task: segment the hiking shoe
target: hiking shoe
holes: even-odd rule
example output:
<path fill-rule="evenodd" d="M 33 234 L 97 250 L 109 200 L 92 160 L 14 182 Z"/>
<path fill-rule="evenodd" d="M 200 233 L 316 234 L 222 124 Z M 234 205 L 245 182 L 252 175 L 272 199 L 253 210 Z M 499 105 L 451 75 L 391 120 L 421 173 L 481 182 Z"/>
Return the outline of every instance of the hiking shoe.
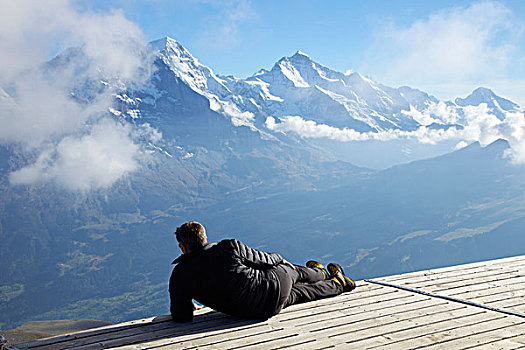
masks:
<path fill-rule="evenodd" d="M 324 279 L 326 280 L 331 278 L 330 274 L 328 272 L 322 264 L 316 261 L 310 260 L 306 262 L 306 267 L 311 268 L 315 268 L 320 269 L 323 273 L 325 277 Z"/>
<path fill-rule="evenodd" d="M 335 263 L 330 263 L 327 267 L 331 277 L 331 279 L 337 282 L 343 286 L 343 290 L 344 292 L 348 292 L 356 288 L 356 286 L 355 282 L 344 274 L 344 271 L 340 265 Z"/>

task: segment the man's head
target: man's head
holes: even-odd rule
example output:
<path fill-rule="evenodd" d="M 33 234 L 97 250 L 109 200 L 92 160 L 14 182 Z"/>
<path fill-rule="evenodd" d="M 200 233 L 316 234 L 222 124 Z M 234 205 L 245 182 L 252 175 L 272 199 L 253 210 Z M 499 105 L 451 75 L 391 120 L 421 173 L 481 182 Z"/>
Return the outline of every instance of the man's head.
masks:
<path fill-rule="evenodd" d="M 187 222 L 176 229 L 175 235 L 181 249 L 183 253 L 188 253 L 199 249 L 207 243 L 207 238 L 206 234 L 205 229 L 200 223 L 196 222 Z"/>

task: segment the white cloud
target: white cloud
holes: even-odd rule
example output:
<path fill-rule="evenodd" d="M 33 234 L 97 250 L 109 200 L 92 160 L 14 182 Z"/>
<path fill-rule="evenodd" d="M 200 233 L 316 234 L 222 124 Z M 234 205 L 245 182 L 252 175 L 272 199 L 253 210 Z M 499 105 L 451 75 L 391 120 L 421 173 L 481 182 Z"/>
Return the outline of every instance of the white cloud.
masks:
<path fill-rule="evenodd" d="M 455 147 L 455 150 L 458 150 L 463 148 L 469 145 L 468 144 L 468 143 L 464 141 L 461 141 L 457 143 Z"/>
<path fill-rule="evenodd" d="M 410 107 L 409 111 L 404 110 L 400 112 L 405 115 L 409 116 L 415 120 L 420 124 L 426 126 L 434 123 L 439 122 L 438 120 L 433 118 L 431 115 L 430 111 L 426 110 L 422 112 L 418 110 L 414 107 L 411 104 Z"/>
<path fill-rule="evenodd" d="M 141 44 L 145 42 L 143 34 L 138 26 L 126 19 L 121 11 L 114 11 L 105 15 L 86 12 L 80 13 L 75 10 L 69 0 L 38 1 L 26 0 L 13 0 L 0 11 L 0 83 L 5 84 L 6 80 L 19 74 L 21 70 L 33 67 L 41 63 L 57 51 L 75 45 L 84 45 L 83 50 L 90 58 L 94 60 L 94 64 L 104 68 L 108 74 L 118 74 L 127 79 L 132 79 L 137 72 L 137 65 L 141 64 L 140 56 L 136 54 Z"/>
<path fill-rule="evenodd" d="M 131 126 L 119 124 L 109 119 L 105 119 L 93 127 L 88 134 L 77 137 L 73 136 L 64 137 L 55 147 L 51 147 L 42 152 L 35 163 L 11 173 L 10 180 L 12 184 L 32 184 L 51 180 L 70 190 L 79 191 L 87 191 L 93 188 L 107 187 L 128 173 L 137 169 L 139 165 L 140 149 L 138 145 L 134 143 L 131 137 Z"/>
<path fill-rule="evenodd" d="M 404 131 L 396 129 L 391 129 L 378 132 L 359 132 L 355 130 L 347 128 L 341 129 L 323 124 L 319 124 L 311 120 L 305 120 L 299 116 L 288 116 L 280 118 L 280 122 L 276 122 L 275 118 L 269 116 L 266 120 L 266 127 L 273 131 L 286 133 L 287 132 L 294 132 L 302 137 L 311 138 L 327 138 L 343 142 L 356 141 L 366 141 L 371 140 L 386 141 L 405 138 L 416 138 L 420 143 L 434 144 L 441 141 L 452 138 L 458 133 L 457 129 L 453 127 L 446 130 L 440 129 L 431 129 L 423 126 L 413 131 Z"/>
<path fill-rule="evenodd" d="M 374 42 L 369 49 L 368 56 L 361 70 L 386 83 L 393 85 L 401 84 L 415 86 L 447 98 L 466 94 L 479 86 L 492 86 L 491 81 L 506 82 L 501 90 L 509 90 L 516 80 L 525 74 L 525 64 L 523 48 L 523 36 L 525 25 L 503 2 L 495 1 L 476 2 L 466 7 L 456 6 L 432 14 L 425 19 L 406 24 L 398 25 L 391 23 L 381 25 Z"/>
<path fill-rule="evenodd" d="M 35 148 L 51 138 L 61 137 L 82 127 L 90 112 L 74 101 L 66 94 L 62 88 L 51 84 L 43 79 L 39 74 L 26 75 L 11 84 L 16 87 L 16 99 L 9 96 L 0 97 L 0 143 L 20 143 L 31 148 Z"/>
<path fill-rule="evenodd" d="M 513 163 L 520 164 L 525 164 L 525 119 L 523 115 L 517 113 L 507 117 L 508 122 L 505 126 L 505 133 L 509 135 L 508 138 L 511 148 L 507 150 L 506 155 L 511 159 Z"/>
<path fill-rule="evenodd" d="M 266 127 L 272 131 L 285 133 L 292 132 L 306 138 L 326 138 L 343 142 L 372 140 L 385 141 L 400 139 L 414 139 L 423 144 L 435 144 L 448 140 L 459 140 L 456 149 L 464 147 L 468 143 L 478 140 L 483 147 L 499 139 L 504 139 L 508 141 L 511 147 L 506 154 L 515 164 L 525 164 L 525 116 L 522 112 L 506 113 L 506 118 L 502 121 L 492 114 L 486 103 L 478 106 L 469 106 L 464 109 L 466 124 L 463 128 L 452 127 L 445 129 L 436 129 L 422 126 L 413 131 L 391 130 L 376 132 L 360 132 L 347 128 L 341 129 L 323 124 L 319 124 L 311 120 L 305 120 L 299 116 L 290 116 L 280 117 L 278 122 L 273 116 L 266 119 Z M 443 116 L 443 118 L 451 120 L 457 117 L 457 111 L 450 110 L 450 116 Z M 442 108 L 441 112 L 446 111 Z"/>
<path fill-rule="evenodd" d="M 2 8 L 0 15 L 0 143 L 12 145 L 33 158 L 34 162 L 12 173 L 10 177 L 13 184 L 31 184 L 46 181 L 53 181 L 71 190 L 86 190 L 92 188 L 107 187 L 139 166 L 142 153 L 138 142 L 134 137 L 135 131 L 116 122 L 109 122 L 104 116 L 112 104 L 112 93 L 124 83 L 128 85 L 141 82 L 151 74 L 152 59 L 141 31 L 135 24 L 126 19 L 120 11 L 103 14 L 76 11 L 71 2 L 66 0 L 45 1 L 17 0 Z M 78 49 L 65 53 L 67 64 L 57 67 L 50 73 L 37 68 L 55 52 L 71 45 L 78 45 Z M 92 90 L 89 96 L 81 96 L 87 91 L 79 83 L 92 79 L 96 85 L 102 77 L 110 83 Z M 79 102 L 72 98 L 72 92 L 79 99 L 89 98 L 89 103 Z"/>

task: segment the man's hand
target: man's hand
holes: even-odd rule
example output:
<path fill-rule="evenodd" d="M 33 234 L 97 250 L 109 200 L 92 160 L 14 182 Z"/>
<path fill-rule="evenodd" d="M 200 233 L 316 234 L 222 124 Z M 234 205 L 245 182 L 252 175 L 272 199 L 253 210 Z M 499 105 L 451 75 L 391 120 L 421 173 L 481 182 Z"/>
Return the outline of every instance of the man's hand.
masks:
<path fill-rule="evenodd" d="M 285 259 L 283 257 L 282 262 L 282 264 L 286 265 L 290 267 L 295 270 L 296 270 L 296 266 L 289 262 Z"/>

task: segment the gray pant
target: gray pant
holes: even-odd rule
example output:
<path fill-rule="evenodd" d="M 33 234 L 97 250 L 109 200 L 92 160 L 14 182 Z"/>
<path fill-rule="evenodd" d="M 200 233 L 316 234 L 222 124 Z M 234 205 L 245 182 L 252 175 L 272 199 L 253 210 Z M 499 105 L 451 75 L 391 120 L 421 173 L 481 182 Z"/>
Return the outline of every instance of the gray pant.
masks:
<path fill-rule="evenodd" d="M 319 269 L 315 268 L 309 268 L 302 266 L 298 266 L 294 269 L 287 265 L 282 264 L 277 266 L 274 270 L 280 282 L 280 299 L 275 315 L 282 309 L 291 305 L 339 295 L 343 292 L 343 287 L 338 282 L 331 280 L 325 280 L 323 272 Z"/>

